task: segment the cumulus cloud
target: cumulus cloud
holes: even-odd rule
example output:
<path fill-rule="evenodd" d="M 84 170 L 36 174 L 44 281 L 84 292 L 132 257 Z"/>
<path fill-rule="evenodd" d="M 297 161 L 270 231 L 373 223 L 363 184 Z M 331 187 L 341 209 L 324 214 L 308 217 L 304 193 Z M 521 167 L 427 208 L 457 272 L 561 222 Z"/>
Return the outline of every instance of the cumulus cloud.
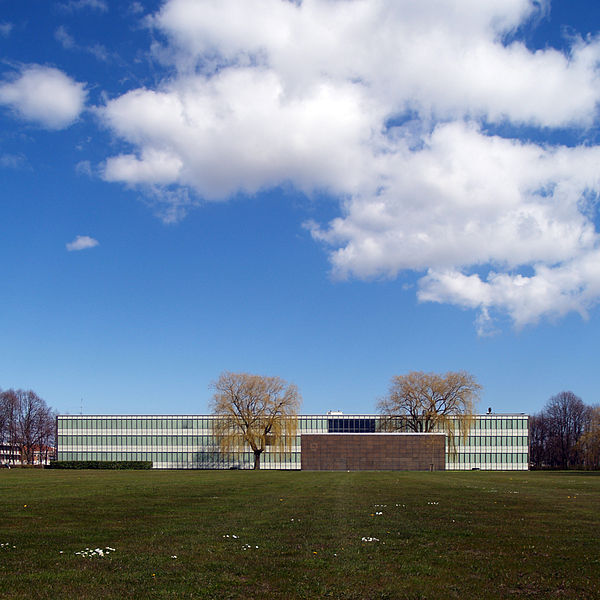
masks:
<path fill-rule="evenodd" d="M 84 84 L 75 81 L 59 70 L 55 68 L 36 65 L 30 65 L 23 68 L 18 76 L 0 85 L 0 103 L 9 107 L 23 119 L 35 122 L 44 127 L 51 129 L 63 129 L 75 121 L 83 110 L 87 93 Z"/>
<path fill-rule="evenodd" d="M 95 247 L 95 246 L 100 245 L 98 241 L 88 236 L 82 236 L 78 235 L 72 242 L 66 244 L 66 249 L 69 251 L 78 251 Z"/>
<path fill-rule="evenodd" d="M 586 319 L 589 307 L 595 305 L 600 294 L 600 249 L 596 248 L 587 253 L 552 267 L 542 264 L 535 265 L 533 275 L 525 276 L 519 274 L 490 272 L 485 279 L 476 274 L 466 275 L 456 270 L 442 271 L 431 270 L 422 280 L 419 294 L 421 299 L 439 302 L 449 302 L 469 308 L 480 308 L 483 315 L 489 316 L 490 309 L 503 310 L 510 314 L 518 327 L 535 322 L 542 316 L 553 318 L 562 316 L 569 312 L 575 311 Z"/>
<path fill-rule="evenodd" d="M 176 183 L 190 186 L 207 199 L 218 200 L 240 191 L 250 193 L 288 179 L 307 190 L 317 186 L 337 186 L 339 181 L 357 179 L 361 168 L 362 146 L 372 134 L 364 97 L 350 85 L 335 88 L 325 83 L 299 97 L 286 98 L 281 80 L 273 72 L 251 69 L 233 69 L 208 78 L 190 75 L 160 90 L 135 90 L 108 103 L 101 113 L 106 123 L 121 136 L 139 147 L 139 153 L 113 156 L 106 162 L 105 176 L 108 180 L 132 183 Z"/>
<path fill-rule="evenodd" d="M 340 200 L 340 216 L 330 222 L 309 224 L 314 238 L 326 247 L 336 276 L 365 278 L 392 277 L 411 270 L 421 278 L 416 292 L 422 301 L 447 302 L 478 311 L 477 326 L 481 332 L 494 331 L 494 314 L 508 314 L 517 326 L 575 311 L 584 315 L 600 298 L 600 276 L 593 267 L 600 243 L 594 223 L 600 182 L 597 172 L 600 150 L 585 138 L 598 124 L 600 37 L 572 38 L 566 52 L 548 46 L 534 52 L 519 40 L 518 31 L 543 17 L 551 5 L 547 0 L 460 0 L 419 3 L 409 0 L 290 1 L 286 0 L 170 0 L 145 21 L 167 40 L 156 56 L 171 66 L 171 75 L 154 88 L 138 88 L 109 101 L 97 111 L 103 123 L 131 149 L 106 159 L 103 168 L 104 179 L 144 188 L 155 201 L 162 193 L 161 212 L 176 221 L 195 203 L 189 192 L 205 200 L 219 201 L 290 182 L 303 192 L 325 191 Z M 571 148 L 553 143 L 552 131 L 576 130 L 583 142 Z M 540 144 L 520 139 L 523 126 L 537 131 Z"/>
<path fill-rule="evenodd" d="M 386 176 L 384 185 L 371 195 L 356 194 L 346 201 L 343 216 L 331 222 L 326 230 L 315 228 L 314 236 L 341 248 L 332 255 L 333 265 L 340 275 L 353 274 L 363 278 L 376 275 L 393 276 L 403 269 L 425 270 L 432 265 L 446 268 L 492 263 L 511 268 L 541 260 L 553 263 L 593 247 L 596 241 L 593 223 L 582 214 L 581 207 L 586 190 L 598 187 L 600 181 L 596 166 L 600 158 L 600 148 L 543 148 L 539 146 L 482 134 L 477 128 L 461 123 L 446 123 L 436 127 L 432 133 L 422 138 L 423 146 L 418 149 L 398 146 L 381 160 Z"/>

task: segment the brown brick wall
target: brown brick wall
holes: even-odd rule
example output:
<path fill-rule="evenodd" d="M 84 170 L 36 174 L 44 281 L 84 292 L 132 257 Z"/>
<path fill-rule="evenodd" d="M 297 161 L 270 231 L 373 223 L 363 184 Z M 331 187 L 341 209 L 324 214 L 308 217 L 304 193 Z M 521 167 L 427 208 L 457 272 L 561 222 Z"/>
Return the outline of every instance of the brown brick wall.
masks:
<path fill-rule="evenodd" d="M 377 434 L 301 434 L 301 470 L 411 470 L 445 470 L 445 435 L 437 434 L 389 434 L 379 433 Z"/>

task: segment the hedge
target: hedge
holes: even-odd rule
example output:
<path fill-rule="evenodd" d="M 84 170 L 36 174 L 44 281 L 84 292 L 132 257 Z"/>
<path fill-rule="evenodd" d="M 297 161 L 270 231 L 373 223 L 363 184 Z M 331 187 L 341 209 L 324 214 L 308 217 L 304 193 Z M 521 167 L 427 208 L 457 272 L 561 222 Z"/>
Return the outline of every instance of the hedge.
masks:
<path fill-rule="evenodd" d="M 130 470 L 147 470 L 152 469 L 153 464 L 152 461 L 53 461 L 45 468 L 60 469 L 77 469 L 81 470 L 86 469 Z"/>

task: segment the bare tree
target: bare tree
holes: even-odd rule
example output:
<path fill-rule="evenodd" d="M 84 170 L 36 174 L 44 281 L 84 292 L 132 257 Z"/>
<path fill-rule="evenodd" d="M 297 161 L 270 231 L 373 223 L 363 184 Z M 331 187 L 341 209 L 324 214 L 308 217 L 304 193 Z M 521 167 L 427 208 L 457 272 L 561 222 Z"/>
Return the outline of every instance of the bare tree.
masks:
<path fill-rule="evenodd" d="M 530 455 L 530 461 L 533 466 L 537 468 L 541 468 L 549 465 L 548 460 L 550 437 L 550 433 L 549 420 L 544 412 L 536 415 L 532 415 L 529 419 L 529 433 Z"/>
<path fill-rule="evenodd" d="M 530 418 L 530 458 L 533 465 L 538 468 L 569 468 L 581 466 L 587 466 L 593 454 L 594 442 L 594 412 L 592 408 L 584 404 L 582 400 L 571 391 L 564 391 L 550 398 L 540 413 Z"/>
<path fill-rule="evenodd" d="M 45 404 L 43 399 L 39 408 L 36 412 L 34 427 L 33 446 L 34 452 L 38 453 L 40 463 L 46 463 L 50 457 L 50 453 L 55 445 L 56 423 L 56 412 Z"/>
<path fill-rule="evenodd" d="M 0 387 L 0 445 L 4 444 L 5 438 L 7 432 L 8 426 L 8 413 L 7 408 L 5 405 L 5 394 Z"/>
<path fill-rule="evenodd" d="M 254 454 L 254 469 L 260 469 L 261 455 L 269 444 L 282 451 L 290 448 L 294 438 L 297 426 L 297 415 L 301 400 L 300 395 L 295 385 L 290 384 L 278 377 L 270 377 L 241 373 L 224 372 L 211 387 L 215 391 L 212 402 L 213 413 L 219 417 L 214 423 L 215 433 L 219 438 L 222 450 L 226 452 L 241 451 L 248 445 Z"/>
<path fill-rule="evenodd" d="M 443 431 L 447 433 L 451 448 L 454 444 L 457 424 L 461 436 L 466 436 L 471 426 L 481 387 L 470 373 L 462 372 L 449 372 L 443 375 L 433 373 L 413 372 L 392 378 L 388 394 L 378 402 L 378 411 L 387 418 L 388 428 L 394 430 L 400 422 L 408 431 L 421 432 Z"/>
<path fill-rule="evenodd" d="M 0 393 L 0 442 L 8 448 L 8 457 L 12 456 L 12 451 L 18 445 L 16 424 L 17 420 L 19 402 L 17 394 L 14 390 L 10 389 Z"/>
<path fill-rule="evenodd" d="M 575 466 L 581 463 L 578 453 L 577 443 L 584 432 L 589 410 L 580 398 L 570 391 L 563 391 L 549 399 L 545 407 L 544 412 L 549 423 L 550 437 L 548 448 L 550 454 L 549 459 L 552 466 L 558 466 L 564 468 Z"/>
<path fill-rule="evenodd" d="M 37 452 L 41 460 L 45 450 L 54 443 L 55 417 L 54 411 L 48 407 L 45 401 L 32 391 L 16 390 L 11 389 L 0 393 L 0 442 L 8 447 L 10 451 L 18 447 L 21 463 L 33 464 Z"/>
<path fill-rule="evenodd" d="M 45 407 L 45 402 L 31 390 L 27 391 L 17 390 L 16 393 L 18 400 L 18 409 L 16 415 L 16 437 L 21 449 L 21 463 L 33 464 L 35 447 L 39 432 L 39 427 L 41 419 L 41 414 Z"/>

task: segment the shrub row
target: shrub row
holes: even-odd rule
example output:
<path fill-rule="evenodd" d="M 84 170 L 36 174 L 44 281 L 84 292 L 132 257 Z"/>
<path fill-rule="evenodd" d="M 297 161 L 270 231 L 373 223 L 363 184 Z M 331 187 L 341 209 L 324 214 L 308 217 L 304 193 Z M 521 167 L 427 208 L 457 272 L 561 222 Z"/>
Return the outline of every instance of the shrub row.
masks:
<path fill-rule="evenodd" d="M 147 470 L 152 469 L 153 461 L 51 461 L 50 465 L 46 468 L 61 469 L 98 469 L 121 470 Z"/>

